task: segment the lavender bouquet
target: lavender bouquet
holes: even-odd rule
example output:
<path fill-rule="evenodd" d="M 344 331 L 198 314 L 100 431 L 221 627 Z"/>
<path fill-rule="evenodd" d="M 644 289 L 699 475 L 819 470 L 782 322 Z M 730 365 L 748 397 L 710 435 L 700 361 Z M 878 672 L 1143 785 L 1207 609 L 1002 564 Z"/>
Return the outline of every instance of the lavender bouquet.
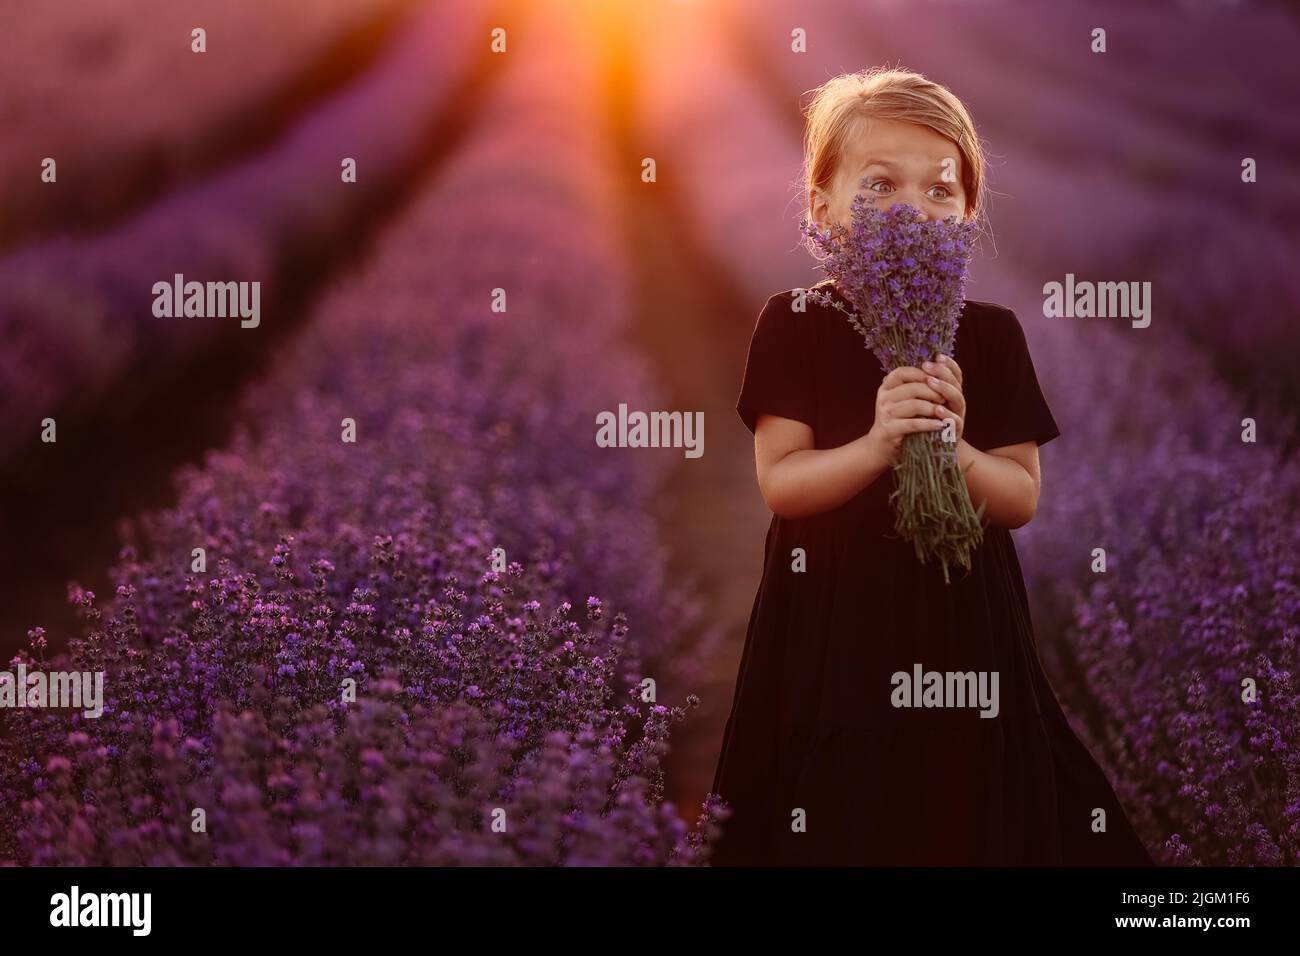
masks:
<path fill-rule="evenodd" d="M 821 268 L 854 307 L 852 311 L 830 294 L 810 289 L 808 295 L 813 301 L 843 311 L 877 357 L 885 373 L 902 366 L 917 366 L 953 351 L 975 233 L 975 223 L 955 219 L 924 221 L 915 207 L 899 203 L 886 212 L 869 205 L 869 197 L 859 194 L 852 203 L 850 228 L 835 224 L 823 229 L 805 219 L 800 228 L 825 254 Z M 897 533 L 914 545 L 918 559 L 924 563 L 936 558 L 942 564 L 945 583 L 950 583 L 949 568 L 960 565 L 969 571 L 971 552 L 982 542 L 984 504 L 974 509 L 957 459 L 956 445 L 941 431 L 906 435 L 893 468 L 896 481 L 890 500 L 895 509 Z"/>

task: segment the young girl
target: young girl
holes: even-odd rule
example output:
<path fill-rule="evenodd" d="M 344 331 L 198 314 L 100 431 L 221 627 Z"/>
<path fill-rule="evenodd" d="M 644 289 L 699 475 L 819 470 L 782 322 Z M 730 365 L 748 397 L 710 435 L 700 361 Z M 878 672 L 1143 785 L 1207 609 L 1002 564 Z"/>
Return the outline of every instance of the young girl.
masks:
<path fill-rule="evenodd" d="M 1038 448 L 1060 434 L 1037 380 L 1018 318 L 1003 306 L 966 300 L 952 355 L 885 374 L 841 311 L 815 305 L 794 289 L 771 296 L 757 319 L 737 408 L 754 437 L 758 487 L 774 514 L 713 789 L 733 808 L 714 856 L 715 865 L 1148 865 L 1152 863 L 1100 768 L 1070 728 L 1037 657 L 1022 574 L 1010 532 L 1032 520 L 1040 492 Z M 979 216 L 984 188 L 984 158 L 968 111 L 949 90 L 910 71 L 890 70 L 839 76 L 819 88 L 807 111 L 805 166 L 809 218 L 823 224 L 849 222 L 851 201 L 862 191 L 881 208 L 908 202 L 928 217 Z M 892 467 L 905 435 L 942 428 L 951 420 L 972 503 L 985 502 L 985 534 L 968 574 L 957 568 L 950 585 L 893 532 Z M 816 287 L 849 302 L 828 279 Z"/>

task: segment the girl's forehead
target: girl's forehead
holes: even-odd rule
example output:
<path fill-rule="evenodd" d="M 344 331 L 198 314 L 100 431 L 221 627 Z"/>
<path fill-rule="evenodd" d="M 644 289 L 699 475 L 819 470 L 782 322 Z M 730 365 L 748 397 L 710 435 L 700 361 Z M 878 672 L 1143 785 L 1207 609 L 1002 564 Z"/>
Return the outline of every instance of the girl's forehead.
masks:
<path fill-rule="evenodd" d="M 874 118 L 858 122 L 845 141 L 844 154 L 846 165 L 858 170 L 874 162 L 911 167 L 940 166 L 947 160 L 955 162 L 957 169 L 961 169 L 961 154 L 955 143 L 931 129 L 922 125 L 894 120 Z"/>

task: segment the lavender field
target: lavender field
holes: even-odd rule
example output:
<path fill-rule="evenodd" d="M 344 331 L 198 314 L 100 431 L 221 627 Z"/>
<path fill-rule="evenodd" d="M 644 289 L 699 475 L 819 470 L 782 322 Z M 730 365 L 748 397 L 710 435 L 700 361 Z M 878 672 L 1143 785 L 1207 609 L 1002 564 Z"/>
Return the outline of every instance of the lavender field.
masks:
<path fill-rule="evenodd" d="M 1300 860 L 1300 529 L 1299 392 L 1292 367 L 1300 337 L 1294 96 L 1300 19 L 1282 3 L 932 3 L 724 0 L 641 5 L 582 0 L 288 2 L 256 12 L 140 1 L 114 7 L 79 2 L 2 12 L 22 26 L 0 37 L 0 114 L 9 120 L 0 159 L 0 582 L 0 648 L 8 664 L 105 672 L 104 716 L 24 709 L 0 711 L 0 862 L 48 865 L 371 864 L 702 865 L 727 812 L 708 794 L 770 519 L 755 482 L 752 439 L 733 411 L 750 333 L 767 296 L 819 278 L 798 240 L 801 94 L 840 71 L 898 63 L 948 85 L 967 102 L 993 156 L 991 217 L 967 295 L 1015 309 L 1062 436 L 1042 453 L 1043 493 L 1035 520 L 1016 534 L 1042 660 L 1077 731 L 1098 757 L 1151 854 L 1167 865 L 1296 865 Z M 619 407 L 703 411 L 706 451 L 598 447 L 596 414 Z M 1151 282 L 1151 322 L 1045 316 L 1042 287 L 1065 278 Z M 157 315 L 152 287 L 178 274 L 199 282 L 259 282 L 258 321 Z M 207 25 L 206 52 L 192 52 L 191 28 Z M 1088 49 L 1096 26 L 1107 29 L 1107 53 Z"/>

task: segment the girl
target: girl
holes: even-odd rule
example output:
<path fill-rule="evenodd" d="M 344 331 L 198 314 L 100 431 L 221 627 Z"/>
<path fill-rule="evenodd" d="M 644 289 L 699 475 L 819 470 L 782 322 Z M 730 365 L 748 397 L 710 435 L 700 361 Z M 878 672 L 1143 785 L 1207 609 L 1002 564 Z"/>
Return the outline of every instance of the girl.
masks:
<path fill-rule="evenodd" d="M 1018 317 L 1000 305 L 966 300 L 952 355 L 885 374 L 841 312 L 812 304 L 795 288 L 770 297 L 757 319 L 737 408 L 754 439 L 758 486 L 774 514 L 713 789 L 733 808 L 713 857 L 716 865 L 922 865 L 1152 864 L 1099 766 L 1071 730 L 1038 661 L 1021 570 L 1009 531 L 1032 520 L 1040 492 L 1038 448 L 1060 434 L 1038 384 Z M 867 197 L 882 208 L 905 201 L 929 217 L 978 216 L 983 209 L 984 160 L 973 123 L 961 102 L 947 89 L 907 70 L 886 70 L 838 76 L 818 89 L 806 112 L 805 170 L 809 219 L 846 225 L 865 176 Z M 906 435 L 941 428 L 951 418 L 971 500 L 985 503 L 985 536 L 968 573 L 958 568 L 947 585 L 938 565 L 923 565 L 893 530 L 891 466 Z M 817 286 L 849 304 L 828 279 Z"/>

